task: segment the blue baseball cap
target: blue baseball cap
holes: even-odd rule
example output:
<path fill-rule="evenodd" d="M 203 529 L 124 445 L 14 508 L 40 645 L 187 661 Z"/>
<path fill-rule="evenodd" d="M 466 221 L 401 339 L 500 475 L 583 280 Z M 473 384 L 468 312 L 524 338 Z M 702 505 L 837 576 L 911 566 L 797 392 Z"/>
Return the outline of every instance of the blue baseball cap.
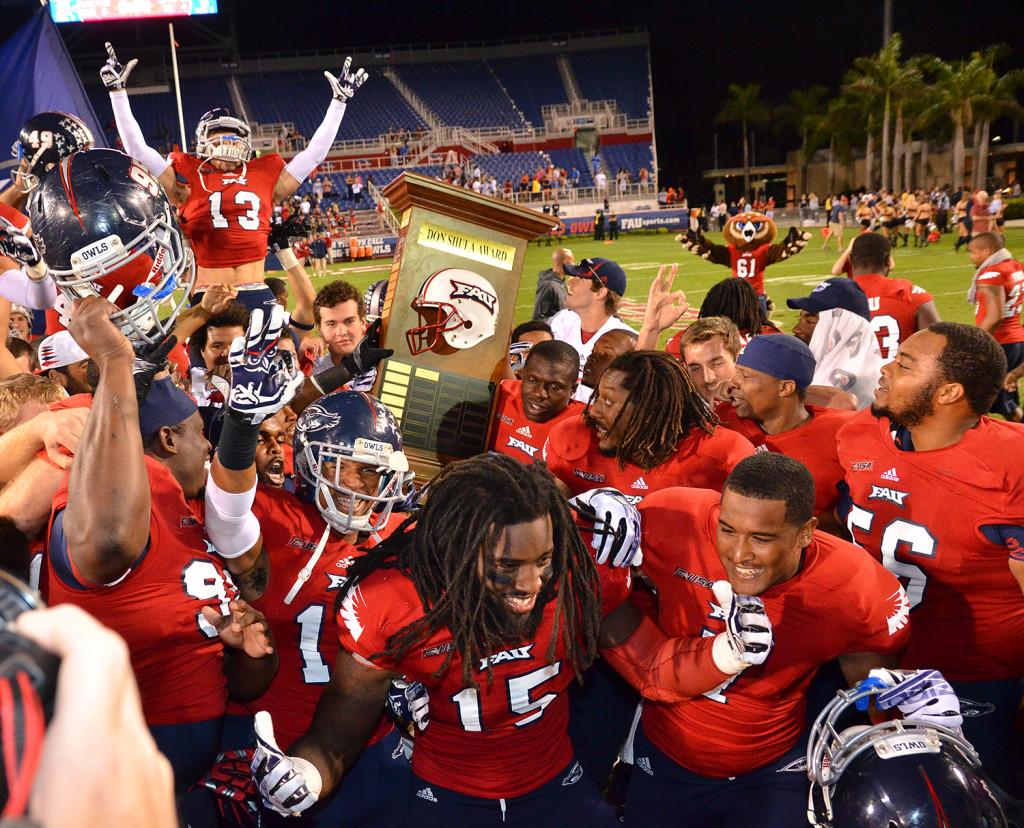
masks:
<path fill-rule="evenodd" d="M 562 267 L 566 274 L 577 277 L 590 279 L 597 282 L 620 296 L 624 296 L 627 285 L 626 272 L 615 262 L 606 258 L 596 257 L 582 259 L 578 264 L 566 264 Z"/>
<path fill-rule="evenodd" d="M 197 411 L 197 406 L 190 396 L 173 384 L 169 377 L 164 377 L 153 382 L 145 399 L 139 407 L 140 433 L 146 438 L 165 426 L 172 427 L 181 423 Z"/>
<path fill-rule="evenodd" d="M 737 359 L 737 365 L 749 368 L 779 379 L 794 381 L 798 388 L 804 389 L 812 383 L 816 365 L 815 358 L 807 345 L 794 336 L 783 334 L 757 335 L 749 341 Z"/>
<path fill-rule="evenodd" d="M 803 310 L 809 313 L 817 314 L 823 311 L 838 308 L 850 311 L 870 321 L 870 314 L 867 297 L 862 288 L 854 280 L 844 277 L 834 277 L 825 280 L 815 287 L 808 297 L 786 299 L 788 307 Z"/>

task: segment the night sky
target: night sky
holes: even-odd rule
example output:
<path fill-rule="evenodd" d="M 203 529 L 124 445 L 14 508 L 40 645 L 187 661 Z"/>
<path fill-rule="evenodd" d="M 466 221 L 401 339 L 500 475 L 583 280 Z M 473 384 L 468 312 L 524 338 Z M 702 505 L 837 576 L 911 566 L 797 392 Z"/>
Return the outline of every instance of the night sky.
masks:
<path fill-rule="evenodd" d="M 740 165 L 739 128 L 712 123 L 729 83 L 759 82 L 768 101 L 781 104 L 790 90 L 820 82 L 834 92 L 854 57 L 879 49 L 882 38 L 882 0 L 855 0 L 851 2 L 762 2 L 588 3 L 571 0 L 555 3 L 433 2 L 268 2 L 264 0 L 221 0 L 222 9 L 234 3 L 240 51 L 243 55 L 280 50 L 338 48 L 353 44 L 423 43 L 496 39 L 645 25 L 650 34 L 657 144 L 662 180 L 700 189 L 700 171 L 711 166 L 712 133 L 718 129 L 721 165 Z M 905 55 L 927 52 L 949 59 L 967 56 L 971 50 L 1002 41 L 1015 47 L 1001 68 L 1024 68 L 1024 2 L 965 3 L 895 0 L 894 29 L 904 35 Z M 102 39 L 120 42 L 166 43 L 165 23 L 140 23 L 91 24 L 88 33 L 75 26 L 62 28 L 71 36 L 71 52 L 79 52 L 95 40 L 102 55 Z M 0 39 L 11 33 L 37 6 L 33 0 L 0 0 Z M 764 129 L 757 136 L 757 162 L 778 162 L 792 140 Z M 226 33 L 226 14 L 200 20 Z M 186 26 L 180 26 L 179 42 L 189 37 Z"/>

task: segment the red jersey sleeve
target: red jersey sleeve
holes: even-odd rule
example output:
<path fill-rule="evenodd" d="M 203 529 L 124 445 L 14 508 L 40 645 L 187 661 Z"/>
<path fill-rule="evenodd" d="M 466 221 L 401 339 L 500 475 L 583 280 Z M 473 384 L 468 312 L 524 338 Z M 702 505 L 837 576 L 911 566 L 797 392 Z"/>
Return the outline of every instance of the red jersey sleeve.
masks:
<path fill-rule="evenodd" d="M 367 666 L 390 670 L 396 669 L 396 663 L 383 654 L 389 638 L 423 614 L 423 607 L 409 579 L 394 572 L 382 571 L 373 574 L 347 593 L 338 610 L 337 625 L 340 644 L 358 661 Z"/>
<path fill-rule="evenodd" d="M 909 302 L 915 310 L 925 303 L 933 300 L 933 296 L 926 289 L 912 283 L 909 298 Z"/>

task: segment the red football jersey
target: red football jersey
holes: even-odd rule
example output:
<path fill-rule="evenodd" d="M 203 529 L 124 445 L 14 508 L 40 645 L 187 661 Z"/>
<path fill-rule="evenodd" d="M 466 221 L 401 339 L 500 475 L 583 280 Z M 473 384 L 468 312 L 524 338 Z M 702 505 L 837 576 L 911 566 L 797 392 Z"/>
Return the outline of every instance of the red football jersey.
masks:
<path fill-rule="evenodd" d="M 899 345 L 917 331 L 916 315 L 921 305 L 933 299 L 930 293 L 907 280 L 890 278 L 880 274 L 869 274 L 852 277 L 867 295 L 872 328 L 877 338 L 883 359 L 888 361 L 894 358 Z"/>
<path fill-rule="evenodd" d="M 773 627 L 774 646 L 763 666 L 752 666 L 704 695 L 674 703 L 645 703 L 642 720 L 645 733 L 657 747 L 682 766 L 701 775 L 722 778 L 749 772 L 782 756 L 796 744 L 804 729 L 807 687 L 821 665 L 844 654 L 864 652 L 898 652 L 906 643 L 909 631 L 906 596 L 895 578 L 851 543 L 816 531 L 796 576 L 760 594 Z M 657 626 L 669 637 L 710 637 L 725 631 L 724 615 L 711 590 L 714 581 L 728 580 L 715 545 L 720 496 L 715 492 L 678 488 L 654 493 L 641 504 L 644 558 L 641 569 L 658 591 Z"/>
<path fill-rule="evenodd" d="M 145 719 L 148 725 L 193 723 L 217 718 L 225 714 L 227 699 L 226 679 L 222 669 L 223 648 L 215 629 L 202 617 L 201 607 L 211 606 L 226 614 L 229 602 L 237 597 L 237 590 L 205 536 L 201 523 L 187 505 L 180 486 L 166 466 L 147 456 L 146 465 L 151 493 L 150 538 L 148 548 L 128 574 L 110 586 L 91 587 L 71 569 L 80 585 L 68 584 L 55 570 L 52 531 L 47 552 L 47 600 L 51 605 L 74 603 L 125 638 L 138 685 Z M 67 506 L 67 478 L 53 499 L 54 517 Z"/>
<path fill-rule="evenodd" d="M 189 198 L 178 209 L 181 226 L 191 242 L 197 264 L 206 267 L 233 267 L 265 259 L 273 207 L 273 193 L 285 163 L 279 155 L 272 153 L 255 158 L 236 171 L 223 172 L 194 155 L 175 152 L 169 156 L 176 174 L 184 178 L 190 190 Z"/>
<path fill-rule="evenodd" d="M 1003 345 L 1024 341 L 1024 329 L 1019 321 L 1024 300 L 1024 265 L 1014 260 L 1008 260 L 991 266 L 978 275 L 977 282 L 978 287 L 1003 287 L 1005 294 L 1004 304 L 1002 310 L 1002 321 L 993 334 L 994 338 Z M 976 325 L 980 325 L 986 311 L 987 298 L 982 291 L 978 291 L 976 306 Z"/>
<path fill-rule="evenodd" d="M 914 631 L 901 663 L 908 668 L 935 668 L 951 679 L 969 682 L 1024 676 L 1024 597 L 1008 566 L 1008 549 L 987 539 L 979 528 L 986 525 L 1024 524 L 1024 473 L 1019 462 L 1024 453 L 1024 428 L 985 417 L 954 446 L 932 451 L 902 451 L 894 444 L 889 421 L 864 411 L 854 416 L 839 433 L 839 455 L 852 503 L 846 520 L 855 541 L 877 558 L 904 583 L 911 603 Z"/>
<path fill-rule="evenodd" d="M 752 444 L 740 434 L 725 428 L 716 428 L 712 435 L 695 428 L 680 442 L 675 455 L 666 462 L 647 471 L 629 462 L 621 469 L 617 458 L 602 455 L 594 430 L 587 427 L 581 418 L 575 418 L 561 423 L 551 430 L 543 451 L 544 459 L 552 472 L 576 495 L 594 488 L 611 487 L 627 495 L 636 503 L 652 492 L 665 488 L 684 485 L 721 491 L 722 486 L 731 469 L 742 459 L 754 453 Z"/>
<path fill-rule="evenodd" d="M 555 601 L 548 602 L 535 637 L 495 653 L 489 660 L 493 678 L 488 679 L 486 663 L 475 665 L 473 676 L 480 688 L 462 687 L 462 659 L 457 653 L 441 677 L 434 676 L 452 646 L 452 633 L 443 628 L 396 664 L 376 655 L 385 649 L 388 638 L 423 615 L 423 607 L 412 581 L 396 570 L 381 570 L 368 577 L 342 604 L 337 625 L 342 646 L 362 662 L 391 670 L 423 683 L 430 693 L 430 724 L 416 736 L 412 762 L 414 773 L 429 782 L 471 796 L 494 799 L 521 796 L 548 782 L 571 761 L 573 750 L 568 737 L 568 688 L 574 679 L 571 668 L 563 662 L 565 651 L 560 632 L 552 661 L 547 656 L 553 634 Z M 606 615 L 626 601 L 630 586 L 629 570 L 600 567 L 603 611 Z"/>
<path fill-rule="evenodd" d="M 748 281 L 759 296 L 765 295 L 764 282 L 764 272 L 770 244 L 765 244 L 749 251 L 741 251 L 733 246 L 729 246 L 729 251 L 733 276 Z"/>
<path fill-rule="evenodd" d="M 541 452 L 550 430 L 564 420 L 580 416 L 585 406 L 579 401 L 571 400 L 565 410 L 546 422 L 537 422 L 527 419 L 523 409 L 521 395 L 522 381 L 507 379 L 500 382 L 495 410 L 495 419 L 490 450 L 510 456 L 524 464 L 528 465 L 541 458 Z"/>
<path fill-rule="evenodd" d="M 16 228 L 20 230 L 25 230 L 29 224 L 29 216 L 4 202 L 0 202 L 0 216 L 10 222 Z"/>
<path fill-rule="evenodd" d="M 309 579 L 301 587 L 290 604 L 284 603 L 300 572 L 308 563 L 321 538 L 325 524 L 316 506 L 304 502 L 290 492 L 260 485 L 257 490 L 252 512 L 259 520 L 265 548 L 269 557 L 271 577 L 266 592 L 253 605 L 265 614 L 274 632 L 280 668 L 263 696 L 245 705 L 251 713 L 266 709 L 272 714 L 277 742 L 285 749 L 308 730 L 319 699 L 330 678 L 338 650 L 338 637 L 334 612 L 335 599 L 354 557 L 364 554 L 333 532 Z M 391 729 L 390 721 L 383 717 L 370 742 L 376 742 Z"/>
<path fill-rule="evenodd" d="M 787 432 L 771 435 L 765 433 L 756 422 L 737 417 L 733 408 L 730 420 L 723 417 L 723 425 L 732 428 L 735 421 L 738 429 L 760 451 L 771 451 L 786 455 L 802 463 L 811 473 L 815 483 L 815 513 L 831 512 L 840 498 L 839 485 L 845 477 L 837 455 L 836 436 L 840 428 L 853 416 L 853 412 L 808 405 L 806 409 L 812 416 L 800 426 Z"/>

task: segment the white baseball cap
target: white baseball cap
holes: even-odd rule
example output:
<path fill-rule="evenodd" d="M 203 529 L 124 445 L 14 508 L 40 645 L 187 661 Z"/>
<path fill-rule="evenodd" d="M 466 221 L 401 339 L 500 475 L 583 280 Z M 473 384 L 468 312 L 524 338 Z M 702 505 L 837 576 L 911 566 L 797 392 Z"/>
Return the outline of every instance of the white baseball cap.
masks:
<path fill-rule="evenodd" d="M 41 342 L 38 353 L 40 372 L 44 372 L 80 362 L 90 358 L 79 346 L 68 331 L 64 330 L 47 337 Z"/>

